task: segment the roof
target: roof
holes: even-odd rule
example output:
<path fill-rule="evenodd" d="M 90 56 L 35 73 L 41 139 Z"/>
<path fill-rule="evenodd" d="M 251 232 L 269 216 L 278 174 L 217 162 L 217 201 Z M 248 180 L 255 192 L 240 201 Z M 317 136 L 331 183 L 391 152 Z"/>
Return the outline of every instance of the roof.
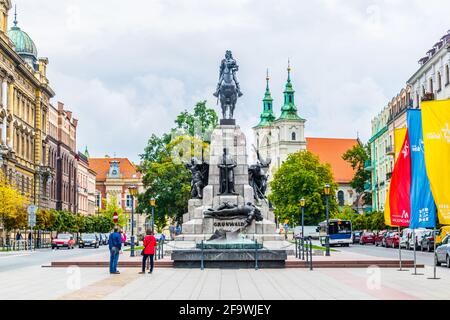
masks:
<path fill-rule="evenodd" d="M 15 51 L 20 55 L 28 55 L 37 58 L 37 49 L 33 41 L 29 35 L 18 27 L 14 25 L 8 32 L 8 36 L 11 40 L 13 42 Z"/>
<path fill-rule="evenodd" d="M 334 178 L 337 183 L 348 183 L 353 179 L 355 172 L 349 163 L 342 159 L 344 153 L 360 142 L 356 139 L 348 139 L 326 138 L 306 138 L 307 144 L 307 150 L 319 157 L 321 162 L 330 164 L 333 172 Z"/>
<path fill-rule="evenodd" d="M 109 172 L 110 166 L 110 161 L 118 161 L 120 170 L 121 179 L 141 179 L 141 174 L 137 170 L 136 166 L 127 158 L 111 158 L 89 158 L 89 168 L 97 173 L 96 180 L 101 181 L 106 180 Z"/>

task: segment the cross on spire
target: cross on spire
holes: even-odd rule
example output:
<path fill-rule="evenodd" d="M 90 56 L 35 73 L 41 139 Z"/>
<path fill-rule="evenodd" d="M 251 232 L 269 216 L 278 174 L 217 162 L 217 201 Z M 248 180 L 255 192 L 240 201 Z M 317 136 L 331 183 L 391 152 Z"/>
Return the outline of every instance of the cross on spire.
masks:
<path fill-rule="evenodd" d="M 15 3 L 15 7 L 14 20 L 14 26 L 17 26 L 18 23 L 17 18 L 17 6 Z"/>

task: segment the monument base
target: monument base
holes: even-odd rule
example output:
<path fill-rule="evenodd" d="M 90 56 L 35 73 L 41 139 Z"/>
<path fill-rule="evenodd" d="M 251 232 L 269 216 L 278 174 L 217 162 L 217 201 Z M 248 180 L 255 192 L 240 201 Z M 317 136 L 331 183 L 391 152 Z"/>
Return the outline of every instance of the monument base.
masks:
<path fill-rule="evenodd" d="M 186 250 L 175 250 L 172 252 L 171 259 L 173 260 L 175 268 L 200 268 L 202 259 L 203 257 L 203 266 L 206 268 L 229 268 L 233 269 L 242 268 L 255 268 L 257 263 L 258 268 L 284 268 L 287 258 L 287 254 L 286 250 L 249 249 L 207 249 L 202 251 L 201 249 L 188 249 Z"/>
<path fill-rule="evenodd" d="M 236 120 L 234 119 L 221 119 L 220 121 L 220 125 L 228 125 L 235 126 L 236 124 Z"/>

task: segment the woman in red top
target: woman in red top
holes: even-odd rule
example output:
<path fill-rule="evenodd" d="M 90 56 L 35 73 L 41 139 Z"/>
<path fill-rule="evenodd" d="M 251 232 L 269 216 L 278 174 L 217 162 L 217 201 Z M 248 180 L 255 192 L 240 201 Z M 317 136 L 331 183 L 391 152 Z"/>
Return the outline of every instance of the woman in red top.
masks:
<path fill-rule="evenodd" d="M 143 242 L 144 248 L 142 252 L 143 253 L 142 268 L 142 272 L 139 273 L 141 274 L 145 274 L 145 270 L 147 258 L 150 258 L 150 269 L 149 273 L 152 273 L 154 265 L 154 259 L 155 247 L 157 244 L 156 240 L 151 229 L 147 229 L 146 235 Z"/>

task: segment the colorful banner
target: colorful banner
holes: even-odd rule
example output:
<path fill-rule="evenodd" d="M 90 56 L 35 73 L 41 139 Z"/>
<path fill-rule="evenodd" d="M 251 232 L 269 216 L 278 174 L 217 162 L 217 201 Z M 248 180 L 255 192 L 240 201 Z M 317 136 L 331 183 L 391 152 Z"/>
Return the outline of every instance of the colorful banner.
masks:
<path fill-rule="evenodd" d="M 410 228 L 414 229 L 421 228 L 433 228 L 436 224 L 436 208 L 430 185 L 426 171 L 424 153 L 424 145 L 422 127 L 422 119 L 421 110 L 417 109 L 408 109 L 407 114 L 408 132 L 411 149 L 411 188 L 410 190 L 411 206 Z"/>
<path fill-rule="evenodd" d="M 391 180 L 389 191 L 389 205 L 391 226 L 409 227 L 410 221 L 410 197 L 411 175 L 411 158 L 409 138 L 407 133 L 406 133 L 404 142 L 400 153 L 395 165 Z"/>
<path fill-rule="evenodd" d="M 424 140 L 424 148 L 425 162 L 427 173 L 430 183 L 433 196 L 437 207 L 439 222 L 446 225 L 450 225 L 450 100 L 440 100 L 436 101 L 422 101 L 423 134 Z"/>
<path fill-rule="evenodd" d="M 394 130 L 394 146 L 395 156 L 394 160 L 395 162 L 398 158 L 398 154 L 399 155 L 402 149 L 405 139 L 406 134 L 407 132 L 407 128 L 398 128 Z"/>
<path fill-rule="evenodd" d="M 384 209 L 384 215 L 385 225 L 388 226 L 393 226 L 391 223 L 390 203 L 389 199 L 390 191 L 390 186 L 389 186 L 387 195 L 386 196 L 385 204 Z"/>

